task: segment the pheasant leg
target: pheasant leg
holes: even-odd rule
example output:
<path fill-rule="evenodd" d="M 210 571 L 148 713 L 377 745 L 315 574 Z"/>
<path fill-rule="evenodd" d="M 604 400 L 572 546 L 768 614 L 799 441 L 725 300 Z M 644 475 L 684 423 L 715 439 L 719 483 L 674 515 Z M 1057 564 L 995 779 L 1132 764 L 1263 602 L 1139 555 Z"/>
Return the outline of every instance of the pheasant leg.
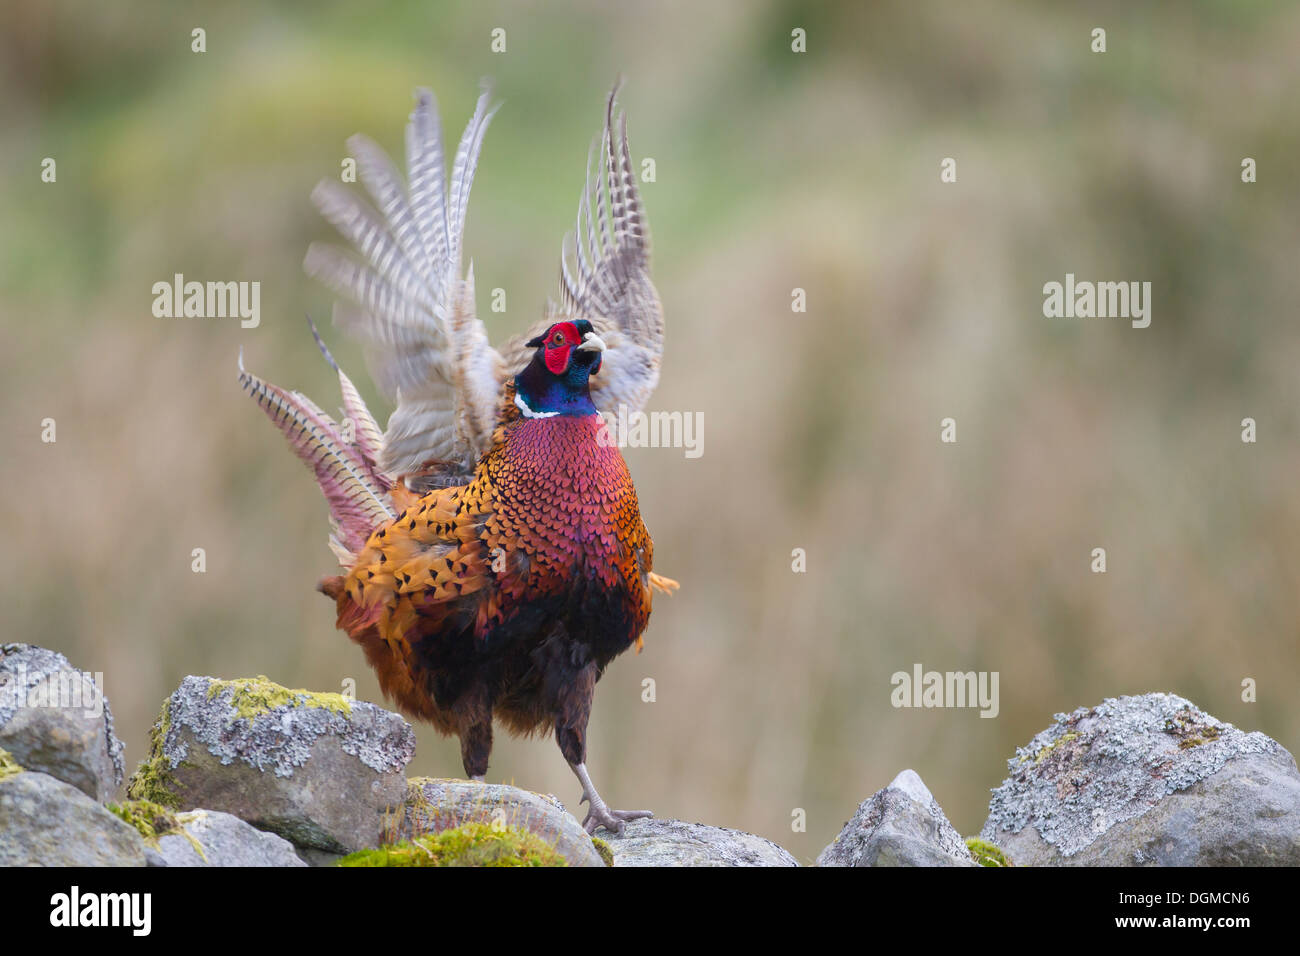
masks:
<path fill-rule="evenodd" d="M 571 768 L 583 786 L 583 795 L 579 802 L 588 802 L 589 810 L 582 824 L 588 833 L 594 833 L 597 828 L 602 826 L 612 833 L 621 834 L 624 830 L 626 821 L 653 817 L 653 812 L 646 810 L 635 810 L 623 811 L 610 809 L 597 792 L 584 763 L 570 763 Z"/>

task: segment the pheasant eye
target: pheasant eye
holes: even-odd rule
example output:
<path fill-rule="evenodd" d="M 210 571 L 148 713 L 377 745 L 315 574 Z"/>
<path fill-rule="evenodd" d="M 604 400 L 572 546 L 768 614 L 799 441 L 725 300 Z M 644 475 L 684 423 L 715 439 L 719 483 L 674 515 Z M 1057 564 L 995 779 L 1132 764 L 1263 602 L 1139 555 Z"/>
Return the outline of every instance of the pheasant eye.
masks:
<path fill-rule="evenodd" d="M 556 332 L 552 339 L 552 347 L 559 347 L 565 343 L 565 338 L 561 332 Z"/>

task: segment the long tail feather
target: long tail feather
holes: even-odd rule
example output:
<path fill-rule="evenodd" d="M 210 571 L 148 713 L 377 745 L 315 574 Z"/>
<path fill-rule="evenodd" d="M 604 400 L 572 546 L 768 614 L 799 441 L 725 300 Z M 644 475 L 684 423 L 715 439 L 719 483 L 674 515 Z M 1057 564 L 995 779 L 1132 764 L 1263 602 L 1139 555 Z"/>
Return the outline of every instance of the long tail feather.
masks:
<path fill-rule="evenodd" d="M 352 381 L 342 370 L 323 341 L 313 320 L 308 315 L 307 320 L 314 339 L 326 360 L 338 375 L 344 414 L 353 423 L 354 437 L 353 445 L 366 461 L 377 484 L 387 491 L 393 483 L 392 478 L 378 471 L 377 466 L 383 446 L 382 432 Z"/>
<path fill-rule="evenodd" d="M 286 437 L 294 453 L 311 468 L 330 508 L 331 517 L 337 528 L 334 536 L 341 547 L 354 554 L 361 550 L 372 531 L 381 524 L 393 520 L 395 514 L 367 464 L 341 437 L 335 423 L 309 399 L 297 392 L 289 392 L 265 381 L 244 369 L 241 349 L 239 364 L 239 382 Z"/>

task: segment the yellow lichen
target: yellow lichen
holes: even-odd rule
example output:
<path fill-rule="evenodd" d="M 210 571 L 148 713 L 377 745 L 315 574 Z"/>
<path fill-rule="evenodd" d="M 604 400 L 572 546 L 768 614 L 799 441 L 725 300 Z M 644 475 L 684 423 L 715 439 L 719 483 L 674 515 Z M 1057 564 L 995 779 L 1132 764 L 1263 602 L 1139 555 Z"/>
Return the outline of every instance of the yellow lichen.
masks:
<path fill-rule="evenodd" d="M 0 748 L 0 780 L 16 775 L 23 772 L 24 768 L 19 765 L 6 750 Z"/>
<path fill-rule="evenodd" d="M 1206 720 L 1197 720 L 1190 705 L 1181 708 L 1172 716 L 1166 719 L 1163 730 L 1176 738 L 1180 750 L 1196 747 L 1222 737 L 1222 728 Z"/>
<path fill-rule="evenodd" d="M 257 677 L 228 680 L 212 680 L 207 692 L 208 700 L 214 699 L 226 690 L 231 690 L 230 705 L 238 718 L 250 719 L 283 706 L 299 706 L 325 709 L 350 717 L 352 703 L 350 699 L 338 693 L 313 692 L 302 689 L 289 689 L 275 683 L 263 675 Z"/>
<path fill-rule="evenodd" d="M 1032 758 L 1035 765 L 1039 764 L 1057 748 L 1063 744 L 1073 741 L 1081 736 L 1078 732 L 1069 731 L 1063 734 L 1053 742 L 1040 749 Z M 1027 755 L 1019 759 L 1021 763 L 1027 762 L 1030 758 Z"/>

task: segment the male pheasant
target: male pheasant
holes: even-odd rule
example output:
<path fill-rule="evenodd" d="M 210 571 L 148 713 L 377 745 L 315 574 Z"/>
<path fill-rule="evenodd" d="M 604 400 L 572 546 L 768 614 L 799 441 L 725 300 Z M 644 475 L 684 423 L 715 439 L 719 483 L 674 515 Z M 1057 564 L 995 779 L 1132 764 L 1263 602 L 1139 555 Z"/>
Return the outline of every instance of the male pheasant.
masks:
<path fill-rule="evenodd" d="M 648 271 L 649 244 L 622 116 L 615 113 L 616 86 L 608 98 L 594 179 L 590 157 L 575 229 L 562 248 L 559 300 L 531 330 L 494 351 L 474 310 L 473 266 L 462 276 L 461 254 L 465 209 L 490 111 L 485 90 L 463 136 L 446 183 L 438 115 L 430 92 L 421 89 L 406 132 L 408 187 L 376 144 L 358 135 L 348 143 L 374 207 L 328 179 L 312 193 L 317 206 L 364 258 L 362 262 L 333 247 L 312 244 L 304 268 L 357 306 L 336 308 L 335 322 L 365 343 L 373 378 L 396 407 L 383 434 L 354 387 L 316 336 L 340 380 L 344 417 L 338 424 L 307 398 L 263 381 L 240 367 L 240 380 L 313 470 L 330 506 L 333 548 L 345 573 L 323 579 L 318 588 L 336 602 L 338 626 L 361 646 L 385 693 L 405 712 L 459 736 L 466 775 L 482 781 L 489 765 L 494 716 L 513 734 L 552 730 L 590 805 L 584 826 L 614 830 L 649 811 L 613 811 L 601 799 L 586 768 L 586 734 L 595 684 L 613 657 L 640 643 L 651 611 L 652 586 L 668 592 L 678 585 L 653 573 L 653 544 L 641 518 L 631 476 L 601 414 L 640 410 L 657 383 L 663 332 L 662 310 Z"/>

